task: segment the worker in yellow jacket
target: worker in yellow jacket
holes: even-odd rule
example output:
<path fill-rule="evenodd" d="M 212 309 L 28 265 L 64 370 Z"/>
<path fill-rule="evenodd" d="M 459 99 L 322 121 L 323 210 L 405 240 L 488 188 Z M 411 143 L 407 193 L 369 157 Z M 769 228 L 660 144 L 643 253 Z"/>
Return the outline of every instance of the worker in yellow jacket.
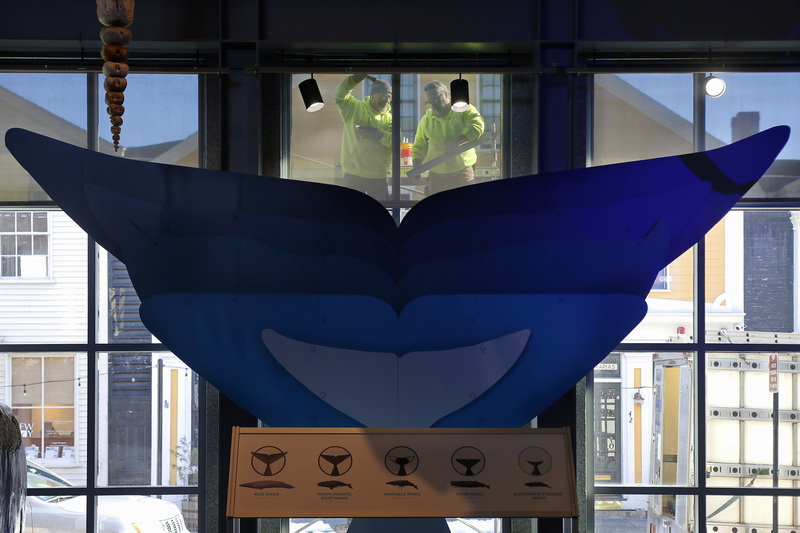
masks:
<path fill-rule="evenodd" d="M 379 200 L 388 199 L 387 168 L 391 161 L 392 131 L 392 117 L 390 105 L 392 98 L 391 85 L 386 81 L 369 77 L 372 81 L 370 96 L 363 99 L 355 98 L 352 93 L 356 86 L 366 78 L 366 74 L 354 74 L 344 79 L 335 89 L 335 102 L 344 123 L 341 153 L 341 162 L 344 174 L 344 185 L 361 191 Z"/>
<path fill-rule="evenodd" d="M 456 154 L 458 145 L 476 139 L 482 135 L 484 130 L 484 119 L 472 104 L 463 113 L 451 110 L 451 100 L 448 88 L 440 80 L 433 80 L 423 88 L 426 102 L 430 107 L 420 121 L 417 128 L 412 151 L 412 163 L 415 168 L 424 163 L 448 152 L 454 153 L 453 157 L 431 169 L 428 175 L 430 194 L 469 184 L 474 181 L 474 166 L 477 161 L 477 153 L 474 147 Z"/>

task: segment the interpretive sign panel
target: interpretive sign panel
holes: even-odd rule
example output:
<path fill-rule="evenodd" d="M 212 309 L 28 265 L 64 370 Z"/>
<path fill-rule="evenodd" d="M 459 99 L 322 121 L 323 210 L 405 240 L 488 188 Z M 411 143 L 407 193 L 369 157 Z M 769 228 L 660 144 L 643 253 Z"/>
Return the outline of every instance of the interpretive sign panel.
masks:
<path fill-rule="evenodd" d="M 577 515 L 576 484 L 568 429 L 375 429 L 235 428 L 233 434 L 227 513 L 229 517 L 287 517 L 304 516 L 327 517 L 571 517 Z"/>

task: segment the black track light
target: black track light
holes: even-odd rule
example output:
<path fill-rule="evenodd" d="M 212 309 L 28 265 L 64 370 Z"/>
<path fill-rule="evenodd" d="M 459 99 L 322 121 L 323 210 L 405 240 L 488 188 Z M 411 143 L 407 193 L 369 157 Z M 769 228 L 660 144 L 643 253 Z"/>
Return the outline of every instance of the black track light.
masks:
<path fill-rule="evenodd" d="M 299 84 L 299 89 L 304 102 L 304 104 L 308 112 L 315 112 L 325 106 L 317 83 L 312 74 L 310 79 L 305 80 Z"/>
<path fill-rule="evenodd" d="M 470 106 L 469 97 L 469 89 L 468 82 L 459 75 L 459 78 L 452 81 L 450 85 L 451 103 L 451 109 L 456 112 L 463 112 Z"/>

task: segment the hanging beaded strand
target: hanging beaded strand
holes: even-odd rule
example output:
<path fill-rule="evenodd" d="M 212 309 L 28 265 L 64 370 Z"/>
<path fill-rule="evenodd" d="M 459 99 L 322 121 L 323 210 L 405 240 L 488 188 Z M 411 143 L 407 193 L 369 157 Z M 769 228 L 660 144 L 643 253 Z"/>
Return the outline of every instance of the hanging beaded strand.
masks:
<path fill-rule="evenodd" d="M 101 56 L 105 62 L 102 71 L 105 77 L 104 88 L 106 92 L 105 101 L 107 105 L 107 112 L 110 117 L 112 137 L 115 151 L 118 150 L 124 111 L 124 92 L 127 86 L 127 81 L 126 77 L 129 71 L 129 67 L 127 63 L 129 52 L 127 47 L 132 40 L 132 33 L 128 28 L 133 22 L 135 0 L 96 0 L 98 20 L 105 26 L 100 32 L 100 37 L 103 44 L 101 51 Z"/>

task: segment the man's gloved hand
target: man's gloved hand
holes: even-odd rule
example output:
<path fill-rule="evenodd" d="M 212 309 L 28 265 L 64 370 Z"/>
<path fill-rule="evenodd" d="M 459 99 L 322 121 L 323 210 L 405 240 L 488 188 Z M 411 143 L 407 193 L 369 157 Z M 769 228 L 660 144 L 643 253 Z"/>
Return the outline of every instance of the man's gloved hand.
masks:
<path fill-rule="evenodd" d="M 356 124 L 356 130 L 359 135 L 364 138 L 369 139 L 380 140 L 383 136 L 383 132 L 373 127 L 360 124 Z"/>

